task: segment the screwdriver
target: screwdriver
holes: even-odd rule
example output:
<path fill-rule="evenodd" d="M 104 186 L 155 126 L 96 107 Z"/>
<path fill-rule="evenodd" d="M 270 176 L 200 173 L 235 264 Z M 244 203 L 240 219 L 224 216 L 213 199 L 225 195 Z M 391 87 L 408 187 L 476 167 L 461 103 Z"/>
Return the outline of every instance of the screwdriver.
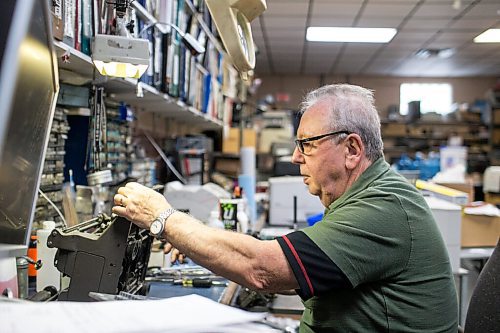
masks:
<path fill-rule="evenodd" d="M 191 279 L 188 279 L 174 280 L 173 284 L 176 285 L 181 285 L 185 287 L 208 288 L 212 286 L 212 282 L 214 282 L 210 279 L 200 278 L 195 278 Z"/>

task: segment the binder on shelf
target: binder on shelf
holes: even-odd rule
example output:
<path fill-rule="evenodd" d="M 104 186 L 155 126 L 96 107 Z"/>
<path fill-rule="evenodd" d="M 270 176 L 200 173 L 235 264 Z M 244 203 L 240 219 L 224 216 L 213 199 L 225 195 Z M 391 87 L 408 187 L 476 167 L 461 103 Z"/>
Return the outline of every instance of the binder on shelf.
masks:
<path fill-rule="evenodd" d="M 82 22 L 81 17 L 82 19 L 82 0 L 77 0 L 73 3 L 75 3 L 74 30 L 74 48 L 79 51 L 81 51 L 81 40 Z"/>
<path fill-rule="evenodd" d="M 81 51 L 85 54 L 90 55 L 91 51 L 92 27 L 92 7 L 91 0 L 81 0 Z"/>
<path fill-rule="evenodd" d="M 63 32 L 64 30 L 63 41 L 64 43 L 74 48 L 75 46 L 75 30 L 76 8 L 76 3 L 71 0 L 64 0 L 64 25 Z"/>

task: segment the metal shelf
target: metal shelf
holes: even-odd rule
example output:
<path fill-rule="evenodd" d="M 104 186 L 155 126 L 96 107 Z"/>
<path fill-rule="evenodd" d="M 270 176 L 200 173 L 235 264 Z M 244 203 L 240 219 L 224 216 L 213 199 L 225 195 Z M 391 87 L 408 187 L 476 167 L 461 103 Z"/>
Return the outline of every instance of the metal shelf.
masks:
<path fill-rule="evenodd" d="M 80 84 L 91 83 L 100 86 L 104 86 L 110 99 L 118 102 L 122 101 L 141 111 L 156 113 L 170 119 L 204 129 L 222 129 L 223 122 L 199 111 L 179 100 L 157 90 L 157 89 L 135 79 L 129 79 L 115 78 L 103 76 L 94 68 L 91 57 L 59 41 L 54 41 L 60 72 L 60 77 L 63 82 L 79 82 Z M 138 84 L 142 91 L 142 95 L 137 93 L 138 89 Z"/>

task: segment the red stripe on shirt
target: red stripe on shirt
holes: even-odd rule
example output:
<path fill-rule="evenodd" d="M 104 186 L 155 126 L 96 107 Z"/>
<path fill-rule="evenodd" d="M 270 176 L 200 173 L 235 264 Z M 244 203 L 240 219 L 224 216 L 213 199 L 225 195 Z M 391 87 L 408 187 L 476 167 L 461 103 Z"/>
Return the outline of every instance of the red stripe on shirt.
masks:
<path fill-rule="evenodd" d="M 309 277 L 301 260 L 299 256 L 289 239 L 284 234 L 283 238 L 289 247 L 298 263 L 305 278 L 308 285 L 310 289 L 311 295 L 314 295 L 314 290 L 311 282 Z"/>

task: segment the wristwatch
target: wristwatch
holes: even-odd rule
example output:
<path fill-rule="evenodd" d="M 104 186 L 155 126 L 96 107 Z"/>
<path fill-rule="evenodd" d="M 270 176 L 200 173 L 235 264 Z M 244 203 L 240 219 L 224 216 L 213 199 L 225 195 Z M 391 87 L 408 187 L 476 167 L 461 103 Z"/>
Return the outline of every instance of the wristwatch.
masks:
<path fill-rule="evenodd" d="M 161 213 L 160 214 L 153 222 L 150 226 L 150 234 L 159 239 L 163 239 L 162 235 L 165 227 L 165 223 L 168 218 L 174 213 L 178 211 L 173 208 L 169 208 Z"/>

